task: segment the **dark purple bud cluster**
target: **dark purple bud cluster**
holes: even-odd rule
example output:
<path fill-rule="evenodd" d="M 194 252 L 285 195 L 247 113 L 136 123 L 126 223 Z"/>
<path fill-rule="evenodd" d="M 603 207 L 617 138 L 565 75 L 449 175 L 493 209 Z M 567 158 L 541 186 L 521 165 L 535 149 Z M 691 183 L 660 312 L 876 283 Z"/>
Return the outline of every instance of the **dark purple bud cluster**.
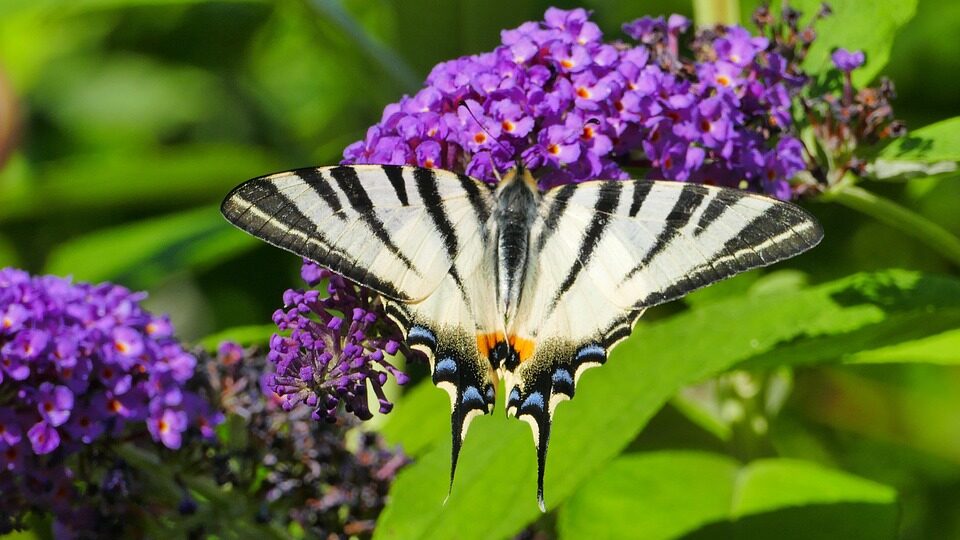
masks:
<path fill-rule="evenodd" d="M 410 378 L 392 365 L 390 359 L 400 348 L 401 337 L 393 325 L 385 317 L 379 300 L 344 279 L 311 263 L 305 263 L 302 271 L 305 281 L 312 285 L 326 280 L 326 295 L 317 290 L 289 290 L 284 293 L 284 309 L 275 311 L 273 319 L 281 331 L 289 331 L 289 335 L 276 334 L 271 338 L 269 358 L 276 366 L 275 375 L 266 383 L 270 390 L 281 396 L 283 407 L 289 410 L 302 403 L 310 407 L 316 420 L 334 421 L 339 404 L 364 421 L 373 416 L 368 406 L 368 388 L 372 388 L 382 414 L 393 408 L 382 389 L 391 374 L 399 384 L 405 384 Z"/>
<path fill-rule="evenodd" d="M 906 134 L 906 128 L 903 122 L 895 118 L 891 102 L 895 97 L 894 85 L 888 78 L 881 78 L 878 86 L 856 89 L 852 80 L 852 72 L 865 64 L 866 59 L 862 51 L 848 51 L 842 48 L 835 50 L 830 59 L 840 72 L 842 81 L 842 90 L 839 95 L 832 93 L 802 98 L 802 104 L 820 150 L 829 157 L 828 161 L 812 171 L 818 183 L 816 187 L 820 189 L 838 182 L 847 172 L 862 176 L 867 164 L 858 151 L 864 147 L 875 146 Z"/>
<path fill-rule="evenodd" d="M 409 461 L 402 453 L 388 449 L 378 435 L 360 432 L 355 444 L 348 444 L 348 435 L 358 422 L 344 416 L 337 418 L 337 423 L 316 422 L 309 408 L 301 407 L 287 412 L 284 399 L 269 389 L 272 375 L 265 356 L 230 343 L 223 343 L 219 351 L 217 361 L 206 363 L 212 397 L 228 416 L 227 426 L 237 426 L 242 432 L 242 446 L 235 440 L 232 427 L 210 461 L 214 467 L 213 475 L 219 483 L 232 485 L 232 489 L 251 494 L 252 498 L 264 502 L 255 519 L 260 522 L 271 521 L 286 529 L 294 522 L 311 538 L 328 538 L 346 532 L 352 536 L 368 537 L 374 522 L 385 504 L 388 490 L 397 470 Z"/>

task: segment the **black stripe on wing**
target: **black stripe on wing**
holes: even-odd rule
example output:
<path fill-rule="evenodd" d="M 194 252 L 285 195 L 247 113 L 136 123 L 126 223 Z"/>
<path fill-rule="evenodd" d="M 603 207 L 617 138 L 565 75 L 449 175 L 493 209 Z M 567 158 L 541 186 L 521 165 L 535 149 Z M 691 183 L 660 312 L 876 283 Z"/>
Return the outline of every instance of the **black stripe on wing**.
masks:
<path fill-rule="evenodd" d="M 736 215 L 735 203 L 745 197 L 758 196 L 726 189 L 718 191 L 702 213 L 692 238 L 678 237 L 676 242 L 689 242 L 689 249 L 696 250 L 697 238 L 705 236 L 711 227 L 723 227 L 730 237 L 715 255 L 676 278 L 670 285 L 660 290 L 652 291 L 637 303 L 634 308 L 649 307 L 679 298 L 692 291 L 747 270 L 768 265 L 795 256 L 816 246 L 823 237 L 822 229 L 815 219 L 804 210 L 792 204 L 770 199 L 770 206 L 737 230 L 730 230 L 726 224 L 735 222 L 723 218 L 729 213 Z M 654 259 L 650 264 L 657 264 Z"/>
<path fill-rule="evenodd" d="M 342 221 L 346 221 L 346 216 L 343 211 L 341 200 L 323 176 L 319 168 L 312 167 L 294 170 L 290 172 L 297 176 L 313 189 L 331 209 L 333 215 Z"/>
<path fill-rule="evenodd" d="M 547 215 L 544 219 L 544 226 L 536 241 L 536 252 L 542 251 L 546 243 L 558 228 L 557 226 L 567 207 L 570 199 L 576 191 L 576 184 L 567 184 L 557 189 L 556 196 L 555 194 L 547 211 Z"/>
<path fill-rule="evenodd" d="M 702 202 L 709 192 L 707 188 L 690 184 L 683 187 L 671 211 L 666 218 L 664 225 L 654 244 L 645 254 L 641 261 L 623 279 L 630 279 L 638 272 L 648 266 L 651 261 L 665 249 L 678 237 L 678 231 L 688 224 L 694 212 Z"/>
<path fill-rule="evenodd" d="M 417 276 L 422 277 L 421 273 L 412 262 L 399 248 L 394 242 L 384 225 L 377 215 L 374 206 L 362 184 L 355 169 L 351 167 L 342 166 L 330 169 L 330 174 L 347 197 L 351 207 L 360 217 L 377 239 L 400 261 L 410 270 L 414 272 Z"/>
<path fill-rule="evenodd" d="M 458 287 L 465 302 L 470 306 L 471 300 L 467 294 L 461 277 L 457 269 L 455 262 L 459 253 L 459 242 L 454 225 L 450 220 L 440 196 L 435 171 L 425 168 L 414 169 L 414 176 L 417 189 L 427 212 L 434 224 L 436 229 L 442 237 L 447 257 L 451 264 L 449 273 Z"/>
<path fill-rule="evenodd" d="M 576 259 L 572 261 L 571 265 L 565 278 L 554 295 L 551 306 L 547 311 L 545 318 L 549 317 L 553 312 L 556 306 L 563 296 L 571 287 L 585 267 L 590 264 L 595 249 L 602 239 L 605 228 L 610 220 L 609 214 L 615 210 L 619 204 L 620 196 L 624 184 L 620 182 L 606 182 L 600 187 L 591 221 L 583 235 Z"/>
<path fill-rule="evenodd" d="M 402 300 L 411 300 L 393 284 L 378 278 L 366 269 L 353 264 L 353 257 L 334 245 L 316 225 L 313 219 L 303 214 L 293 200 L 278 189 L 268 176 L 248 181 L 231 191 L 221 205 L 221 212 L 227 220 L 239 228 L 271 244 L 312 260 L 387 297 Z M 313 184 L 329 187 L 318 175 L 312 175 Z M 332 191 L 333 199 L 339 206 L 339 200 Z M 290 173 L 295 174 L 306 181 L 302 173 Z M 313 189 L 308 180 L 306 185 Z"/>
<path fill-rule="evenodd" d="M 383 165 L 381 168 L 387 177 L 395 192 L 398 200 L 403 206 L 409 206 L 409 201 L 406 189 L 406 184 L 403 175 L 403 167 L 395 165 Z"/>

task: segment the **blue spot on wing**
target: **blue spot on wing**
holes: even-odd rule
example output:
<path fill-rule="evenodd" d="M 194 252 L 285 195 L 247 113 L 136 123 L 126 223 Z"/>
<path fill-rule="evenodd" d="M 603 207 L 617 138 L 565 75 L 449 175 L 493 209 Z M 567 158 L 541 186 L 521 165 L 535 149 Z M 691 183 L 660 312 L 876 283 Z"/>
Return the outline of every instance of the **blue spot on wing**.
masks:
<path fill-rule="evenodd" d="M 434 333 L 428 329 L 422 326 L 412 326 L 408 332 L 408 340 L 413 341 L 425 341 L 431 344 L 431 346 L 436 346 L 436 337 Z"/>
<path fill-rule="evenodd" d="M 591 344 L 583 347 L 577 352 L 576 359 L 578 362 L 589 361 L 601 361 L 605 360 L 606 352 L 603 347 L 595 344 Z"/>
<path fill-rule="evenodd" d="M 456 373 L 457 369 L 456 363 L 453 359 L 449 357 L 445 357 L 435 365 L 435 373 L 443 375 L 451 375 Z"/>
<path fill-rule="evenodd" d="M 574 381 L 568 370 L 564 368 L 559 368 L 553 373 L 552 378 L 554 384 L 566 383 L 572 385 Z"/>
<path fill-rule="evenodd" d="M 539 392 L 534 392 L 527 397 L 524 401 L 521 408 L 534 407 L 542 410 L 544 407 L 544 400 L 542 394 Z"/>
<path fill-rule="evenodd" d="M 514 387 L 509 394 L 507 402 L 507 406 L 519 405 L 520 397 L 520 392 L 518 388 Z"/>
<path fill-rule="evenodd" d="M 482 406 L 484 402 L 482 397 L 478 389 L 474 386 L 470 386 L 464 390 L 462 398 L 462 402 L 465 404 L 472 401 L 476 401 Z"/>

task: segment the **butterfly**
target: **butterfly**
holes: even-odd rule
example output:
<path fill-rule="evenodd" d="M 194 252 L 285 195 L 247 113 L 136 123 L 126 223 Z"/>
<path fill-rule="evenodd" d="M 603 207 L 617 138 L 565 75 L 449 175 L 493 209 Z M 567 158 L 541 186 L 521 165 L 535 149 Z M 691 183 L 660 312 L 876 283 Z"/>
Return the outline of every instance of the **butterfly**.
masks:
<path fill-rule="evenodd" d="M 450 171 L 394 165 L 356 165 L 298 169 L 252 179 L 232 190 L 220 208 L 226 219 L 254 236 L 313 261 L 381 295 L 389 317 L 399 325 L 409 346 L 428 355 L 433 382 L 450 395 L 452 438 L 451 487 L 462 442 L 474 417 L 493 412 L 499 380 L 504 382 L 507 413 L 530 424 L 537 451 L 538 470 L 537 499 L 544 511 L 543 480 L 552 419 L 558 403 L 572 398 L 584 370 L 603 364 L 612 348 L 627 337 L 645 309 L 678 298 L 694 290 L 746 270 L 786 259 L 816 246 L 823 234 L 816 220 L 799 206 L 739 190 L 669 181 L 588 181 L 540 191 L 530 171 L 519 167 L 504 175 L 496 186 Z"/>

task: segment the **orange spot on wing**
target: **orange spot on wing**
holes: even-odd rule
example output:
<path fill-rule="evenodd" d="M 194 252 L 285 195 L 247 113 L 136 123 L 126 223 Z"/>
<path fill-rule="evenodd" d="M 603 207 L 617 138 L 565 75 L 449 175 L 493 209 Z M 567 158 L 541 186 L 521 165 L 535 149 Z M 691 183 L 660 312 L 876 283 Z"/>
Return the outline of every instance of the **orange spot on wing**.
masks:
<path fill-rule="evenodd" d="M 488 358 L 490 351 L 494 349 L 497 343 L 503 341 L 503 334 L 500 332 L 494 332 L 496 333 L 480 334 L 477 335 L 477 347 L 483 358 Z"/>
<path fill-rule="evenodd" d="M 525 362 L 532 357 L 535 347 L 535 342 L 532 340 L 521 338 L 515 335 L 511 335 L 509 338 L 509 343 L 513 349 L 517 352 L 521 363 Z"/>

